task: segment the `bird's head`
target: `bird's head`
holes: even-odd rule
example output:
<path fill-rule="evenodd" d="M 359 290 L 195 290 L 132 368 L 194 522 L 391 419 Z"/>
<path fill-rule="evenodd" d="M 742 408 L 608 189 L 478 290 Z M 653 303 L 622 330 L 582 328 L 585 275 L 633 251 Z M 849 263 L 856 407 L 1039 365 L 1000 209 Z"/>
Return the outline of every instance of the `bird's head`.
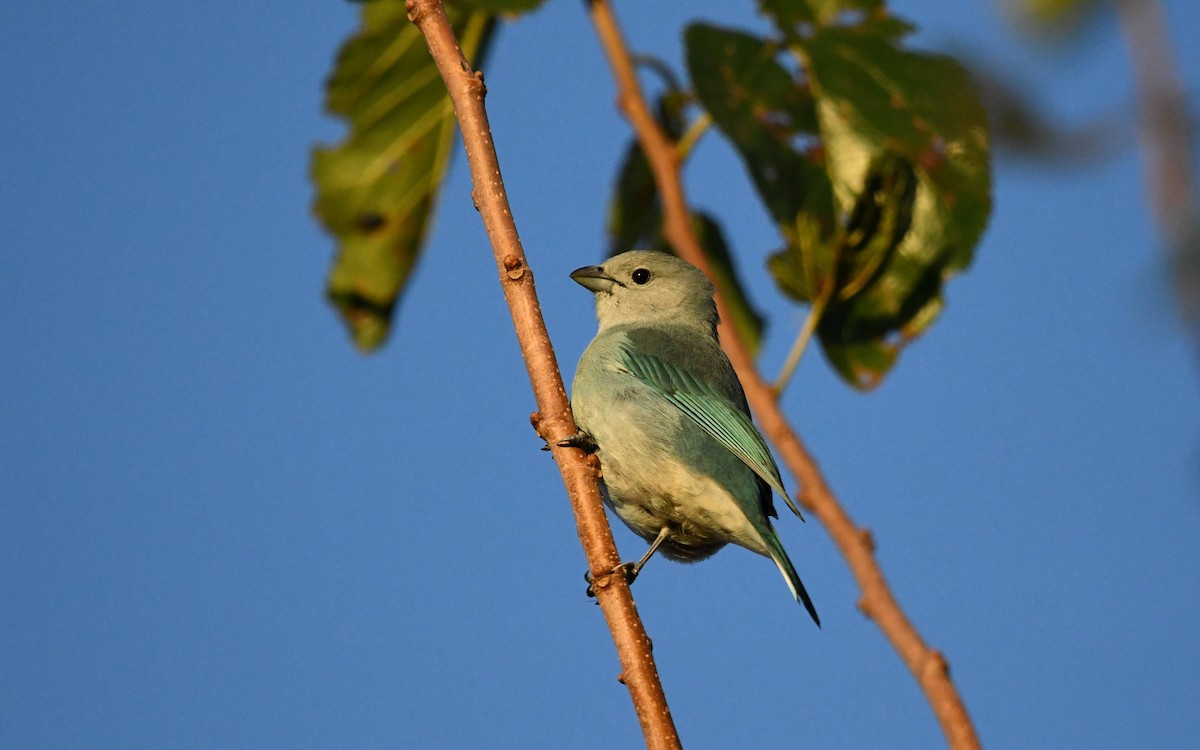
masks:
<path fill-rule="evenodd" d="M 571 278 L 595 294 L 597 315 L 601 330 L 614 325 L 642 325 L 660 323 L 695 325 L 711 331 L 717 324 L 717 314 L 713 298 L 714 288 L 706 276 L 696 267 L 669 254 L 649 251 L 630 251 L 614 256 L 601 265 L 587 266 L 572 272 Z"/>

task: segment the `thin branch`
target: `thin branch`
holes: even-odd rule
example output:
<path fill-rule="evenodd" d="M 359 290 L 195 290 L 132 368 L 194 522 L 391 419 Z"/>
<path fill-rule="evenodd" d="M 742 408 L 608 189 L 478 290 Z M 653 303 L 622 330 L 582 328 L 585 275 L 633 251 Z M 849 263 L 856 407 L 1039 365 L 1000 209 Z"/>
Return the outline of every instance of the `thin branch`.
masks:
<path fill-rule="evenodd" d="M 533 415 L 534 426 L 549 445 L 568 491 L 581 541 L 593 579 L 596 596 L 612 634 L 622 668 L 621 681 L 628 687 L 649 749 L 664 750 L 681 747 L 651 653 L 651 646 L 623 576 L 609 574 L 620 562 L 599 493 L 595 463 L 577 449 L 558 446 L 558 442 L 577 432 L 537 298 L 532 271 L 527 264 L 506 195 L 484 105 L 485 89 L 481 74 L 473 71 L 462 54 L 440 0 L 409 0 L 406 5 L 410 19 L 423 34 L 449 93 L 460 126 L 474 186 L 473 197 L 491 241 L 503 288 L 539 411 Z"/>
<path fill-rule="evenodd" d="M 868 531 L 856 526 L 834 496 L 809 453 L 781 411 L 770 385 L 761 377 L 746 346 L 737 333 L 722 294 L 717 294 L 721 339 L 766 437 L 803 487 L 799 499 L 826 526 L 862 589 L 859 610 L 876 622 L 921 686 L 952 749 L 966 750 L 981 747 L 960 695 L 949 677 L 947 660 L 923 641 L 891 593 L 874 555 L 874 543 Z M 618 86 L 618 102 L 633 127 L 650 164 L 663 202 L 665 236 L 681 256 L 709 273 L 703 250 L 691 229 L 690 215 L 682 187 L 676 148 L 655 121 L 642 93 L 609 1 L 590 0 L 590 13 Z"/>
<path fill-rule="evenodd" d="M 1143 165 L 1152 214 L 1170 251 L 1178 300 L 1185 323 L 1195 327 L 1200 316 L 1200 270 L 1196 256 L 1200 233 L 1191 128 L 1185 92 L 1173 51 L 1162 6 L 1158 0 L 1116 0 L 1115 5 L 1134 73 L 1140 124 L 1140 137 Z M 1200 336 L 1200 330 L 1193 330 L 1194 335 Z"/>

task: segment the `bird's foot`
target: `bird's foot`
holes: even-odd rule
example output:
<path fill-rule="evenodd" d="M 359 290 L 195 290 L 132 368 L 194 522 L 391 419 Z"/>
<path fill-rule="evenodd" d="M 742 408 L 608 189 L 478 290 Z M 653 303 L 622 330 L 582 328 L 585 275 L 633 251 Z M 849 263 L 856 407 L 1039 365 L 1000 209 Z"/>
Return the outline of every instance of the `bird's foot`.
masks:
<path fill-rule="evenodd" d="M 576 448 L 581 450 L 588 454 L 593 454 L 599 449 L 598 445 L 590 434 L 581 430 L 564 439 L 557 442 L 558 447 L 567 447 Z"/>
<path fill-rule="evenodd" d="M 623 563 L 615 567 L 600 577 L 605 578 L 614 575 L 619 574 L 625 577 L 627 585 L 632 584 L 640 571 L 639 566 L 635 563 Z M 590 571 L 585 571 L 584 578 L 588 585 L 585 593 L 590 598 L 594 598 L 596 595 L 594 587 L 596 582 Z"/>
<path fill-rule="evenodd" d="M 585 431 L 577 428 L 576 432 L 564 439 L 556 441 L 555 445 L 559 447 L 570 447 L 577 448 L 588 454 L 595 454 L 599 448 L 593 437 Z M 538 412 L 533 412 L 530 416 L 530 421 L 536 433 L 543 438 L 544 444 L 540 450 L 550 452 L 551 445 L 542 432 L 542 415 Z"/>
<path fill-rule="evenodd" d="M 615 574 L 619 572 L 625 576 L 627 585 L 631 585 L 637 577 L 640 571 L 640 566 L 636 563 L 624 563 L 613 569 L 612 573 Z"/>

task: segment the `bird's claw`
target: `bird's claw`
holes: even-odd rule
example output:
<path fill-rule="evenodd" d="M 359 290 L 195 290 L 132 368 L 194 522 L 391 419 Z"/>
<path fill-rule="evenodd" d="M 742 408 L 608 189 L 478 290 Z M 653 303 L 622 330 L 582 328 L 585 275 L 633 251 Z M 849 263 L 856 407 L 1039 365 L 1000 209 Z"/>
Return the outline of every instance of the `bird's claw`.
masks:
<path fill-rule="evenodd" d="M 599 447 L 592 436 L 586 432 L 581 430 L 564 439 L 557 441 L 556 445 L 560 447 L 578 448 L 588 454 L 595 453 Z"/>
<path fill-rule="evenodd" d="M 640 571 L 636 563 L 625 563 L 616 567 L 611 573 L 616 573 L 619 571 L 624 575 L 627 585 L 631 585 L 637 577 Z"/>
<path fill-rule="evenodd" d="M 636 564 L 631 562 L 618 565 L 601 577 L 605 578 L 612 575 L 619 574 L 623 575 L 628 585 L 632 584 L 640 572 Z M 596 598 L 595 587 L 596 582 L 592 575 L 590 569 L 584 572 L 584 579 L 588 585 L 585 591 L 586 596 L 590 598 Z"/>

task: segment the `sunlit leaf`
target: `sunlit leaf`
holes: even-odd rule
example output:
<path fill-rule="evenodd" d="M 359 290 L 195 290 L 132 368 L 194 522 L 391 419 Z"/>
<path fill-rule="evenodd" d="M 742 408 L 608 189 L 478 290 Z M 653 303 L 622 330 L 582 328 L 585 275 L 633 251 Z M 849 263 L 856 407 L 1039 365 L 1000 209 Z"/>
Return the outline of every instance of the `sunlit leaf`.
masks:
<path fill-rule="evenodd" d="M 775 21 L 795 59 L 787 66 L 776 43 L 747 33 L 696 23 L 684 35 L 688 67 L 697 96 L 719 129 L 737 149 L 764 204 L 786 243 L 768 259 L 769 268 L 783 293 L 814 308 L 819 317 L 818 336 L 832 365 L 855 387 L 872 387 L 889 370 L 903 345 L 931 324 L 940 309 L 943 281 L 969 263 L 990 209 L 986 120 L 965 73 L 951 58 L 908 51 L 899 42 L 913 27 L 887 14 L 881 2 L 870 0 L 762 0 L 761 9 Z"/>
<path fill-rule="evenodd" d="M 871 283 L 840 306 L 830 308 L 818 331 L 829 358 L 851 382 L 864 388 L 876 384 L 903 345 L 923 331 L 937 317 L 944 280 L 970 263 L 990 210 L 990 181 L 986 117 L 964 70 L 949 57 L 908 51 L 895 45 L 890 36 L 865 23 L 855 27 L 822 27 L 796 47 L 813 88 L 836 203 L 842 216 L 852 213 L 872 161 L 881 153 L 893 154 L 913 166 L 917 179 L 910 228 Z"/>
<path fill-rule="evenodd" d="M 836 295 L 838 299 L 848 300 L 873 283 L 910 228 L 917 182 L 913 167 L 904 160 L 886 152 L 877 156 L 868 169 L 863 185 L 837 244 L 838 267 Z"/>
<path fill-rule="evenodd" d="M 801 212 L 785 236 L 790 240 L 786 246 L 769 257 L 768 267 L 774 279 L 782 292 L 797 302 L 812 303 L 818 298 L 831 293 L 837 261 L 838 236 L 828 230 L 833 218 L 831 213 L 820 215 L 814 212 Z"/>
<path fill-rule="evenodd" d="M 786 236 L 802 209 L 820 212 L 826 180 L 817 162 L 820 156 L 799 150 L 811 145 L 818 126 L 811 96 L 778 61 L 779 48 L 748 33 L 698 23 L 690 25 L 685 32 L 686 55 L 689 72 L 697 95 L 719 129 L 728 137 L 741 154 L 760 197 Z"/>
<path fill-rule="evenodd" d="M 422 247 L 434 203 L 445 173 L 456 127 L 452 107 L 420 33 L 408 19 L 404 1 L 378 0 L 362 5 L 363 29 L 343 46 L 327 86 L 326 110 L 347 120 L 351 129 L 346 139 L 336 146 L 314 148 L 311 170 L 317 193 L 313 211 L 339 244 L 327 286 L 327 295 L 341 313 L 357 346 L 366 351 L 381 345 L 388 334 L 396 302 Z M 489 14 L 456 12 L 452 7 L 449 15 L 468 59 L 479 58 L 494 25 Z"/>

